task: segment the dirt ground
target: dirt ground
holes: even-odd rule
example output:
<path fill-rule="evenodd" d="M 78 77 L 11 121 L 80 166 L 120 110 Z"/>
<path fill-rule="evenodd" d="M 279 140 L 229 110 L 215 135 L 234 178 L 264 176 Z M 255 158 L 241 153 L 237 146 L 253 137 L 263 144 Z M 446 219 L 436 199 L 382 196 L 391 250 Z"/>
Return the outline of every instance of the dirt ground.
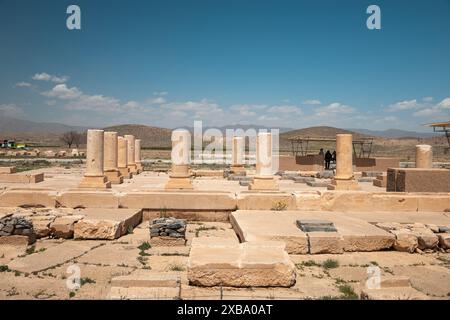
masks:
<path fill-rule="evenodd" d="M 187 279 L 187 263 L 191 242 L 194 237 L 203 237 L 216 236 L 237 239 L 230 224 L 218 222 L 189 222 L 186 235 L 188 239 L 186 247 L 147 247 L 141 245 L 149 241 L 148 222 L 142 222 L 133 232 L 114 241 L 86 241 L 43 239 L 38 240 L 34 246 L 24 247 L 0 246 L 0 299 L 107 299 L 113 277 L 138 273 L 162 273 L 179 275 L 181 279 L 181 289 L 175 298 L 180 299 L 358 299 L 367 277 L 367 266 L 378 266 L 381 270 L 381 276 L 409 276 L 413 288 L 424 294 L 430 299 L 450 299 L 450 253 L 417 254 L 402 253 L 394 251 L 313 255 L 290 255 L 291 259 L 296 265 L 296 284 L 290 288 L 206 288 L 190 286 Z M 31 255 L 40 255 L 42 259 L 46 259 L 46 250 L 52 247 L 66 248 L 83 243 L 90 248 L 81 254 L 73 252 L 74 256 L 63 263 L 59 263 L 37 272 L 23 272 L 9 269 L 8 264 L 25 259 Z M 70 268 L 74 264 L 80 268 L 81 285 L 80 289 L 69 289 L 65 283 L 71 278 Z"/>

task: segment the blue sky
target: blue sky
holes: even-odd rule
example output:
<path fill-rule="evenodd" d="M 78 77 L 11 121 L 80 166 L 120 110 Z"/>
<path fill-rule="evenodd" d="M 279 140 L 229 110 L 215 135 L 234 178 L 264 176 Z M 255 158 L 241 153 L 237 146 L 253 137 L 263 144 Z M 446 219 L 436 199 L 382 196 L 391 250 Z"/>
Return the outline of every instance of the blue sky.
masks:
<path fill-rule="evenodd" d="M 298 128 L 317 125 L 326 125 L 349 128 L 428 130 L 421 125 L 430 121 L 450 120 L 450 0 L 416 1 L 406 0 L 376 1 L 354 0 L 333 1 L 243 0 L 148 0 L 112 1 L 96 0 L 84 1 L 42 0 L 38 1 L 0 0 L 0 116 L 5 115 L 39 121 L 51 121 L 79 125 L 101 126 L 113 124 L 136 123 L 165 127 L 192 126 L 194 120 L 202 120 L 206 125 L 215 126 L 238 123 Z M 81 7 L 81 30 L 66 29 L 66 9 L 72 3 Z M 381 30 L 367 30 L 367 6 L 375 4 L 381 8 Z"/>

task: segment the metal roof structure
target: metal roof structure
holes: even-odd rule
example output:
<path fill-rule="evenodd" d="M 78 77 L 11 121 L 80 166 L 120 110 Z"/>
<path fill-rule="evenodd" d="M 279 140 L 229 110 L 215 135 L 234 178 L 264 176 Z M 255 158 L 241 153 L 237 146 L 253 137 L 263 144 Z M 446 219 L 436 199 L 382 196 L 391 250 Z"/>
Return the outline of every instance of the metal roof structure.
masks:
<path fill-rule="evenodd" d="M 449 148 L 450 150 L 450 121 L 445 121 L 447 122 L 440 122 L 427 124 L 424 126 L 432 127 L 434 132 L 439 132 L 444 133 L 446 137 L 448 142 Z"/>
<path fill-rule="evenodd" d="M 314 137 L 295 136 L 287 139 L 291 141 L 292 153 L 295 156 L 299 155 L 305 156 L 308 154 L 309 146 L 309 142 L 336 142 L 336 138 L 318 137 Z M 369 158 L 371 154 L 372 150 L 373 138 L 366 138 L 360 139 L 353 140 L 353 150 L 356 157 L 361 158 Z"/>

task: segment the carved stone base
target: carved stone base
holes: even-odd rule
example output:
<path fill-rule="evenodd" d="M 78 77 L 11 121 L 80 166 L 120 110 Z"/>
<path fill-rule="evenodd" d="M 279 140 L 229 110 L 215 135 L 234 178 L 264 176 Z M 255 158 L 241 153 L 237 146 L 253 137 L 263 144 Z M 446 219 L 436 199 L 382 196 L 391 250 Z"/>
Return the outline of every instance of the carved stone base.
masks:
<path fill-rule="evenodd" d="M 231 165 L 230 168 L 231 173 L 246 173 L 246 171 L 243 165 Z"/>
<path fill-rule="evenodd" d="M 133 174 L 137 174 L 141 173 L 139 172 L 136 164 L 132 164 L 128 165 L 128 167 L 129 168 L 131 173 Z"/>
<path fill-rule="evenodd" d="M 104 189 L 111 188 L 111 182 L 107 181 L 107 178 L 104 176 L 84 176 L 82 180 L 79 185 L 80 188 L 87 188 Z"/>
<path fill-rule="evenodd" d="M 191 179 L 188 177 L 170 177 L 165 187 L 166 191 L 168 189 L 174 189 L 193 190 L 193 187 Z"/>
<path fill-rule="evenodd" d="M 123 178 L 124 179 L 131 179 L 133 176 L 133 174 L 131 173 L 129 168 L 128 167 L 120 168 L 119 166 L 119 171 L 121 175 Z"/>
<path fill-rule="evenodd" d="M 249 186 L 249 190 L 262 190 L 273 191 L 277 191 L 279 190 L 279 186 L 277 182 L 273 176 L 267 176 L 269 177 L 261 176 L 255 176 L 254 180 L 253 181 Z"/>
<path fill-rule="evenodd" d="M 142 173 L 143 172 L 143 168 L 142 163 L 136 163 L 136 168 L 137 166 L 138 173 Z"/>
<path fill-rule="evenodd" d="M 118 170 L 113 170 L 115 171 L 105 171 L 105 175 L 107 179 L 107 180 L 111 182 L 111 184 L 119 184 L 123 183 L 123 178 Z"/>
<path fill-rule="evenodd" d="M 352 179 L 348 180 L 341 180 L 333 179 L 329 185 L 327 187 L 328 190 L 360 190 L 361 188 L 356 181 Z"/>

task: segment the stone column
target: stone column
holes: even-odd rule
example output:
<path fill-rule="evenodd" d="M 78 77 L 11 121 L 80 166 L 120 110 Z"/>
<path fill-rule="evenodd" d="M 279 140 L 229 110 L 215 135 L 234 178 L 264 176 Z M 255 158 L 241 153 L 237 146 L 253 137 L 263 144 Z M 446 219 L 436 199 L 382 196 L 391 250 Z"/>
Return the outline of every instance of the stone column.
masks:
<path fill-rule="evenodd" d="M 118 143 L 117 132 L 104 132 L 104 167 L 105 175 L 109 181 L 113 184 L 121 184 L 123 181 L 123 177 L 122 177 L 118 168 Z"/>
<path fill-rule="evenodd" d="M 416 155 L 415 164 L 416 168 L 428 169 L 433 168 L 433 157 L 432 146 L 428 145 L 416 145 Z"/>
<path fill-rule="evenodd" d="M 278 184 L 274 176 L 273 171 L 272 152 L 273 154 L 272 145 L 272 137 L 271 133 L 265 132 L 258 133 L 256 148 L 256 175 L 253 181 L 249 186 L 249 190 L 279 190 Z"/>
<path fill-rule="evenodd" d="M 91 130 L 91 129 L 87 131 L 87 142 L 86 165 L 86 170 L 83 178 L 80 183 L 79 187 L 84 188 L 111 188 L 111 183 L 107 181 L 107 179 L 104 173 L 104 130 Z"/>
<path fill-rule="evenodd" d="M 141 139 L 135 139 L 135 161 L 137 168 L 138 173 L 140 173 L 144 170 L 143 169 L 141 161 Z"/>
<path fill-rule="evenodd" d="M 336 134 L 336 173 L 334 178 L 331 183 L 328 187 L 329 190 L 359 190 L 360 188 L 358 184 L 354 179 L 353 168 L 353 149 L 352 134 Z"/>
<path fill-rule="evenodd" d="M 134 174 L 138 174 L 135 159 L 135 137 L 132 135 L 124 135 L 124 137 L 127 141 L 127 145 L 128 151 L 127 150 L 128 167 L 130 168 L 130 172 Z"/>
<path fill-rule="evenodd" d="M 172 146 L 171 158 L 172 164 L 169 180 L 165 187 L 167 189 L 194 189 L 190 178 L 191 176 L 189 170 L 191 147 L 191 136 L 188 130 L 182 129 L 178 129 L 173 131 L 171 136 Z"/>
<path fill-rule="evenodd" d="M 244 161 L 245 145 L 245 141 L 243 137 L 235 136 L 237 137 L 233 137 L 232 142 L 232 163 L 230 169 L 232 173 L 241 175 L 245 175 L 246 173 L 245 169 L 243 165 Z"/>
<path fill-rule="evenodd" d="M 132 174 L 128 166 L 128 147 L 127 140 L 123 137 L 119 136 L 118 139 L 118 168 L 120 173 L 124 178 L 128 179 L 132 178 Z"/>

